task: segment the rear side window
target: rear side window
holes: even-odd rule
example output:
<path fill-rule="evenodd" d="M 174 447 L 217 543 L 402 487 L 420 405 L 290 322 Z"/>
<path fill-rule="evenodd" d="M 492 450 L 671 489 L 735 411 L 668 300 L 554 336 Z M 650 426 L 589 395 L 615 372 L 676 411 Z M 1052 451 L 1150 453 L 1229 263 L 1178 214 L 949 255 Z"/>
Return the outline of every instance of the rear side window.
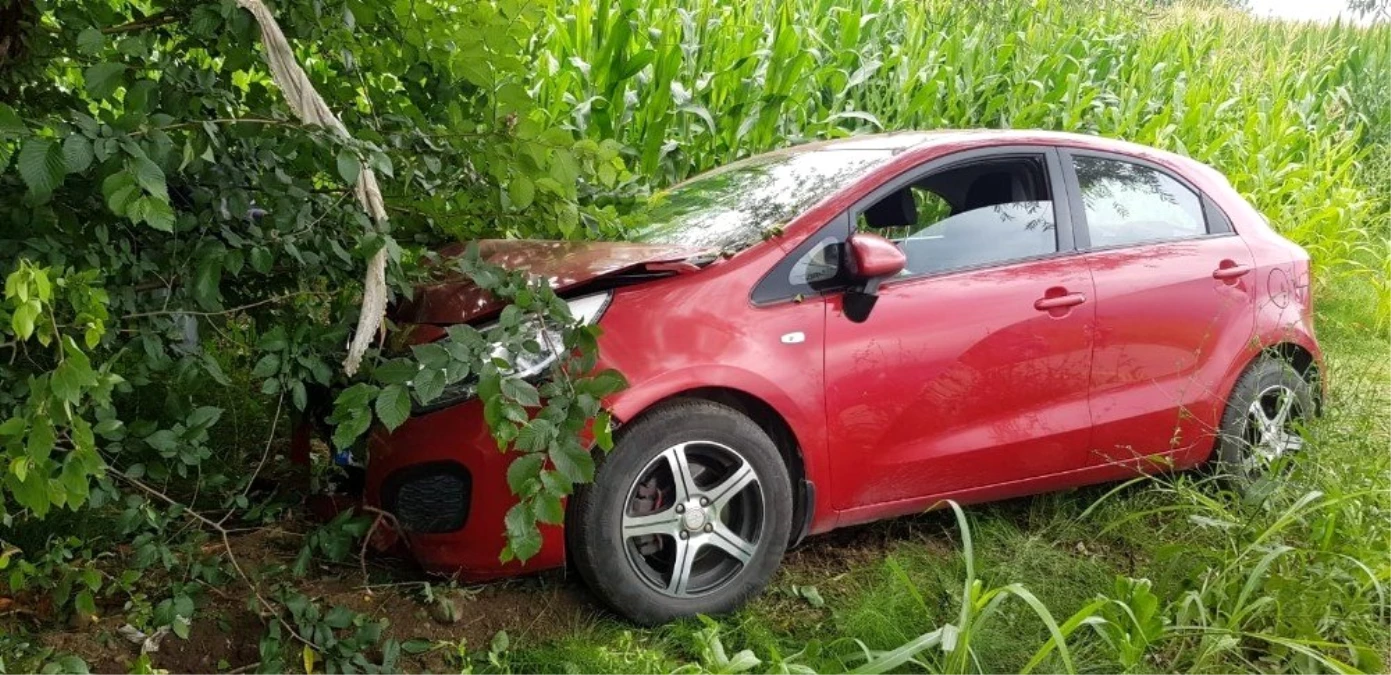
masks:
<path fill-rule="evenodd" d="M 1097 248 L 1192 237 L 1207 234 L 1208 230 L 1200 196 L 1164 172 L 1134 163 L 1114 159 L 1078 156 L 1073 159 L 1083 204 L 1091 246 Z"/>

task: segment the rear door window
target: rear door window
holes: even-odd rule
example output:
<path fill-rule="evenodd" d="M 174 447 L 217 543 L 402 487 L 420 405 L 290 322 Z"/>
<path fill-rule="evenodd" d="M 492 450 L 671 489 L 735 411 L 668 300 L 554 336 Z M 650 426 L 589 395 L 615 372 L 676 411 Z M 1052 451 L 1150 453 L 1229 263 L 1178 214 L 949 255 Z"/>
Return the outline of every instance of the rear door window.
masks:
<path fill-rule="evenodd" d="M 1165 172 L 1147 166 L 1116 159 L 1074 155 L 1073 160 L 1091 246 L 1095 248 L 1112 247 L 1201 236 L 1209 233 L 1200 196 Z"/>

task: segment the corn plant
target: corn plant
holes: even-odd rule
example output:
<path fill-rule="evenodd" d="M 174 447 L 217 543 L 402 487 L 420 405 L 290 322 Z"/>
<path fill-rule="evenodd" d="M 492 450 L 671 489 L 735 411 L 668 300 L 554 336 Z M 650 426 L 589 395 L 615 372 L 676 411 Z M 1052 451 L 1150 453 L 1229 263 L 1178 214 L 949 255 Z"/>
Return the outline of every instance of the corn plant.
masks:
<path fill-rule="evenodd" d="M 581 0 L 548 6 L 546 29 L 533 43 L 541 67 L 532 85 L 539 104 L 555 121 L 595 140 L 618 139 L 631 162 L 658 187 L 755 152 L 803 141 L 879 131 L 968 127 L 1042 128 L 1119 137 L 1187 154 L 1221 169 L 1281 232 L 1307 247 L 1324 268 L 1366 277 L 1380 284 L 1378 319 L 1384 325 L 1390 311 L 1386 298 L 1388 216 L 1385 186 L 1391 175 L 1391 26 L 1289 24 L 1257 20 L 1241 12 L 1201 4 L 1161 10 L 1146 4 L 1098 0 L 994 0 L 965 3 L 948 0 L 756 0 L 740 3 L 700 0 Z"/>

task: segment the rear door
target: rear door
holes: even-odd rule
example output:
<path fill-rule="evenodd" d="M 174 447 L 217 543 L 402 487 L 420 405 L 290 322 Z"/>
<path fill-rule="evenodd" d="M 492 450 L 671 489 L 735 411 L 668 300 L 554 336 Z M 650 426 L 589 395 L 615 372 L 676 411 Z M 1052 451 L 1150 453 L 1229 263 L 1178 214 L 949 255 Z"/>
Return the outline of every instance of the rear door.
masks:
<path fill-rule="evenodd" d="M 1089 266 L 1095 284 L 1096 326 L 1090 381 L 1090 410 L 1094 426 L 1092 464 L 1117 464 L 1117 473 L 1132 472 L 1130 460 L 1162 454 L 1181 464 L 1201 459 L 1212 445 L 1225 393 L 1217 391 L 1225 373 L 1253 336 L 1253 255 L 1219 210 L 1192 185 L 1164 167 L 1127 156 L 1078 150 L 1063 150 L 1062 155 L 1076 227 L 1075 236 Z"/>

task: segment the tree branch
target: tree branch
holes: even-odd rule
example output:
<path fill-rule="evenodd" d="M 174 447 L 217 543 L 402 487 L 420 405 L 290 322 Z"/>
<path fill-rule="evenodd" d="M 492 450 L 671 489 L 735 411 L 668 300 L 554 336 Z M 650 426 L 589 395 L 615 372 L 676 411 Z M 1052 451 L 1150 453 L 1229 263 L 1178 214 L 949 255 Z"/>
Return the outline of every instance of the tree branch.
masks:
<path fill-rule="evenodd" d="M 176 315 L 198 316 L 202 317 L 221 316 L 274 303 L 301 296 L 332 296 L 333 292 L 321 291 L 298 291 L 265 299 L 255 302 L 223 310 L 210 312 L 179 309 L 171 310 L 161 310 L 127 314 L 122 316 L 119 320 L 124 320 L 157 316 Z"/>
<path fill-rule="evenodd" d="M 108 465 L 107 473 L 180 510 L 183 514 L 217 532 L 227 553 L 229 560 L 237 574 L 250 589 L 265 611 L 275 618 L 295 639 L 317 651 L 323 652 L 321 647 L 299 634 L 276 606 L 262 594 L 259 586 L 242 568 L 231 545 L 228 529 L 161 491 Z"/>
<path fill-rule="evenodd" d="M 102 28 L 100 32 L 107 35 L 128 33 L 164 25 L 175 22 L 179 19 L 165 10 L 147 17 L 122 24 Z"/>

